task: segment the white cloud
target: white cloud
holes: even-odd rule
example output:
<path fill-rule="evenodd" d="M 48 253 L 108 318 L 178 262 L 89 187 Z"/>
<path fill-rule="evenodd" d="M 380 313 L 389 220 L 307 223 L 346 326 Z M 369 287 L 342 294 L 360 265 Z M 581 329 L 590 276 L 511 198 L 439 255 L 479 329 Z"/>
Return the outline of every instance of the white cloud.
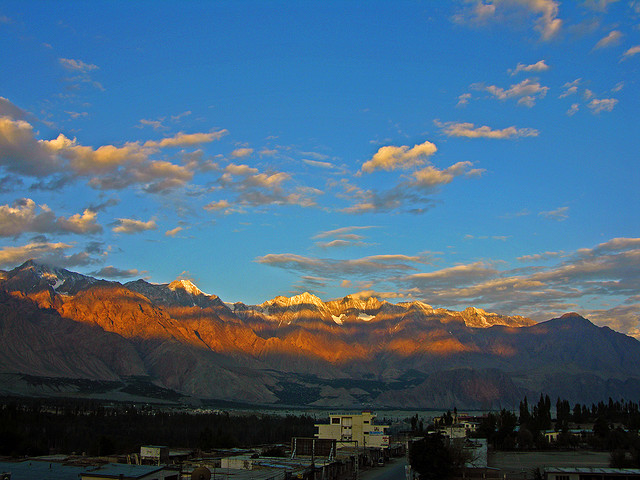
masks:
<path fill-rule="evenodd" d="M 579 104 L 575 103 L 571 105 L 571 107 L 567 110 L 566 114 L 569 116 L 572 116 L 579 111 Z"/>
<path fill-rule="evenodd" d="M 59 58 L 59 63 L 66 69 L 72 71 L 86 72 L 99 69 L 97 65 L 86 63 L 80 60 L 71 59 L 63 58 Z"/>
<path fill-rule="evenodd" d="M 178 233 L 182 231 L 183 229 L 183 228 L 179 226 L 175 228 L 168 230 L 165 232 L 165 236 L 171 237 L 175 237 Z"/>
<path fill-rule="evenodd" d="M 23 110 L 15 105 L 7 99 L 0 96 L 0 116 L 7 116 L 15 120 L 23 120 L 27 118 L 27 113 Z"/>
<path fill-rule="evenodd" d="M 15 201 L 12 205 L 0 205 L 0 237 L 18 236 L 25 232 L 48 233 L 63 233 L 90 234 L 102 231 L 102 227 L 96 223 L 97 214 L 90 210 L 86 210 L 81 214 L 75 214 L 67 218 L 63 217 L 57 217 L 54 212 L 45 205 L 36 206 L 34 200 L 24 198 Z"/>
<path fill-rule="evenodd" d="M 537 80 L 531 79 L 526 79 L 519 83 L 512 85 L 507 89 L 493 85 L 487 86 L 477 84 L 471 85 L 474 89 L 487 91 L 496 98 L 502 101 L 510 99 L 517 99 L 517 103 L 525 106 L 532 107 L 536 101 L 545 97 L 549 88 L 540 84 Z"/>
<path fill-rule="evenodd" d="M 117 218 L 116 221 L 116 225 L 112 228 L 113 232 L 118 233 L 132 234 L 157 229 L 157 224 L 153 219 L 146 222 L 138 220 L 133 219 L 129 219 Z"/>
<path fill-rule="evenodd" d="M 638 45 L 630 48 L 623 53 L 622 58 L 621 60 L 625 60 L 639 53 L 640 53 L 640 45 Z"/>
<path fill-rule="evenodd" d="M 424 164 L 427 158 L 433 155 L 437 150 L 436 145 L 426 140 L 425 143 L 414 145 L 414 147 L 404 146 L 384 146 L 379 149 L 373 157 L 362 165 L 361 172 L 370 173 L 376 170 L 385 170 L 387 171 L 399 169 L 404 169 L 418 165 Z"/>
<path fill-rule="evenodd" d="M 475 127 L 474 123 L 452 122 L 448 122 L 444 123 L 436 122 L 436 125 L 440 127 L 443 133 L 448 136 L 472 138 L 481 138 L 502 139 L 537 136 L 539 134 L 538 130 L 529 128 L 521 128 L 519 129 L 514 126 L 495 130 L 487 126 Z"/>
<path fill-rule="evenodd" d="M 255 151 L 251 148 L 244 147 L 242 148 L 238 148 L 234 150 L 231 152 L 231 156 L 235 158 L 241 158 L 249 156 Z"/>
<path fill-rule="evenodd" d="M 549 219 L 551 219 L 559 221 L 563 221 L 567 219 L 568 215 L 569 207 L 565 206 L 551 211 L 544 211 L 539 213 L 539 215 Z"/>
<path fill-rule="evenodd" d="M 171 147 L 178 147 L 191 146 L 205 143 L 209 143 L 219 139 L 228 134 L 228 130 L 224 129 L 223 130 L 206 133 L 198 133 L 188 134 L 181 132 L 178 133 L 172 137 L 168 137 L 158 141 L 148 141 L 144 143 L 144 147 L 158 147 L 162 148 Z"/>
<path fill-rule="evenodd" d="M 595 115 L 602 112 L 611 112 L 615 106 L 618 102 L 618 100 L 613 98 L 605 99 L 598 99 L 594 98 L 589 102 L 588 106 Z"/>
<path fill-rule="evenodd" d="M 34 259 L 40 262 L 66 268 L 95 263 L 94 259 L 90 257 L 88 253 L 84 252 L 80 252 L 69 255 L 65 253 L 74 246 L 62 243 L 36 242 L 21 246 L 11 246 L 0 248 L 0 267 L 5 268 L 11 268 L 30 259 Z"/>
<path fill-rule="evenodd" d="M 545 60 L 541 60 L 533 64 L 528 65 L 520 63 L 518 63 L 515 69 L 510 71 L 511 77 L 521 72 L 542 72 L 548 70 L 550 67 L 546 64 Z"/>
<path fill-rule="evenodd" d="M 557 35 L 562 26 L 562 20 L 558 18 L 559 10 L 559 3 L 553 0 L 467 0 L 468 6 L 455 16 L 453 20 L 458 23 L 468 23 L 476 25 L 503 24 L 511 26 L 523 22 L 534 16 L 534 29 L 539 33 L 542 40 L 548 41 Z"/>
<path fill-rule="evenodd" d="M 458 102 L 456 106 L 463 106 L 467 105 L 469 101 L 472 97 L 472 93 L 463 93 L 465 94 L 461 94 L 458 98 Z"/>
<path fill-rule="evenodd" d="M 613 46 L 618 45 L 620 41 L 623 36 L 622 32 L 618 31 L 619 30 L 614 30 L 597 42 L 595 46 L 594 45 L 594 50 Z"/>
<path fill-rule="evenodd" d="M 203 207 L 205 210 L 212 211 L 216 211 L 228 209 L 231 205 L 227 200 L 221 200 L 217 201 L 214 201 L 209 203 Z"/>

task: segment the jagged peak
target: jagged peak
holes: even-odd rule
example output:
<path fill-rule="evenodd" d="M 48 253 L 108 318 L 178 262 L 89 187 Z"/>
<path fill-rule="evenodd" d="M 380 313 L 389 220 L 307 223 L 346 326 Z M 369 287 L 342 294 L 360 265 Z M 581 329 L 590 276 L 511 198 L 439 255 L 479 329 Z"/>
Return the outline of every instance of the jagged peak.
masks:
<path fill-rule="evenodd" d="M 173 291 L 179 289 L 183 290 L 192 295 L 205 295 L 194 283 L 189 280 L 185 279 L 179 279 L 170 283 L 167 288 Z"/>
<path fill-rule="evenodd" d="M 309 292 L 305 292 L 300 294 L 292 296 L 293 297 L 277 296 L 271 300 L 267 301 L 259 306 L 266 307 L 276 305 L 285 307 L 297 305 L 307 304 L 319 306 L 324 306 L 324 302 L 319 298 Z"/>
<path fill-rule="evenodd" d="M 494 314 L 488 313 L 488 312 L 480 308 L 476 307 L 467 307 L 464 311 L 468 313 L 470 313 L 478 315 L 488 315 L 486 314 L 492 315 L 496 315 Z"/>

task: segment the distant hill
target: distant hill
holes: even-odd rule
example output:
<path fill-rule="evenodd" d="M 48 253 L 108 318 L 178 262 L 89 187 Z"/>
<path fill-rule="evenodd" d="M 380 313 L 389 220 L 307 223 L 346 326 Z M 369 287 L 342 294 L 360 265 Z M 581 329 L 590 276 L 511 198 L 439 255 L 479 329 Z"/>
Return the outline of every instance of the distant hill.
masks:
<path fill-rule="evenodd" d="M 514 406 L 525 395 L 535 396 L 542 392 L 586 404 L 609 397 L 640 397 L 640 342 L 606 327 L 598 327 L 575 313 L 537 324 L 526 317 L 500 315 L 472 307 L 460 312 L 432 307 L 420 302 L 393 304 L 372 298 L 362 300 L 351 296 L 326 302 L 308 293 L 290 297 L 277 297 L 260 305 L 226 304 L 215 295 L 206 295 L 188 280 L 159 285 L 139 280 L 121 285 L 30 261 L 0 276 L 0 393 L 30 395 L 68 395 L 101 398 L 154 398 L 164 401 L 191 401 L 213 399 L 260 404 L 303 405 L 338 407 L 443 408 L 494 408 Z"/>

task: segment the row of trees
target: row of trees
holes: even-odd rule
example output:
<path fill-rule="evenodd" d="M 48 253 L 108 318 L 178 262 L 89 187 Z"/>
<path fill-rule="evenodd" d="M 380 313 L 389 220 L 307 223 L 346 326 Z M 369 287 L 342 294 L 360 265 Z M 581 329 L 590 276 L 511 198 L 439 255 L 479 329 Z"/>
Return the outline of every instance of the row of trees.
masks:
<path fill-rule="evenodd" d="M 140 445 L 155 444 L 204 450 L 275 443 L 288 443 L 293 436 L 306 437 L 313 436 L 315 419 L 309 416 L 244 415 L 239 416 L 222 413 L 193 414 L 185 412 L 173 412 L 124 404 L 112 406 L 106 406 L 97 402 L 68 401 L 45 404 L 38 402 L 6 400 L 0 403 L 0 455 L 22 456 L 27 455 L 42 455 L 52 453 L 104 455 L 139 451 Z"/>
<path fill-rule="evenodd" d="M 574 447 L 583 444 L 596 449 L 635 451 L 638 437 L 637 432 L 640 425 L 640 409 L 638 403 L 631 401 L 615 401 L 610 398 L 608 402 L 601 402 L 588 406 L 577 403 L 572 407 L 567 400 L 557 399 L 555 406 L 555 418 L 552 418 L 551 401 L 548 395 L 541 395 L 537 403 L 530 406 L 526 397 L 519 403 L 519 416 L 508 410 L 504 409 L 496 413 L 491 413 L 484 417 L 477 431 L 479 437 L 487 438 L 495 448 L 504 450 L 515 449 L 548 448 L 552 446 L 545 437 L 544 432 L 549 431 L 559 432 L 557 440 L 553 443 L 553 447 L 559 448 Z M 579 430 L 585 435 L 578 435 Z"/>
<path fill-rule="evenodd" d="M 610 467 L 640 468 L 640 408 L 638 403 L 624 400 L 595 403 L 589 406 L 577 403 L 572 407 L 567 400 L 557 399 L 555 406 L 555 418 L 552 413 L 552 403 L 548 395 L 541 395 L 537 403 L 529 404 L 526 396 L 519 404 L 518 415 L 513 411 L 505 409 L 484 416 L 476 432 L 477 437 L 486 438 L 493 447 L 500 450 L 575 447 L 585 445 L 590 448 L 610 451 Z M 421 479 L 445 479 L 450 477 L 456 469 L 463 466 L 468 459 L 460 446 L 449 442 L 440 434 L 432 432 L 421 439 L 410 443 L 409 460 L 413 469 L 420 474 Z M 457 413 L 454 408 L 454 415 L 448 412 L 441 417 L 440 425 L 430 425 L 426 431 L 433 430 L 439 426 L 451 424 Z M 411 428 L 417 433 L 422 433 L 422 422 L 417 415 L 411 418 Z M 558 440 L 552 445 L 546 440 L 544 432 L 549 430 L 559 432 Z M 586 430 L 586 435 L 574 434 Z"/>

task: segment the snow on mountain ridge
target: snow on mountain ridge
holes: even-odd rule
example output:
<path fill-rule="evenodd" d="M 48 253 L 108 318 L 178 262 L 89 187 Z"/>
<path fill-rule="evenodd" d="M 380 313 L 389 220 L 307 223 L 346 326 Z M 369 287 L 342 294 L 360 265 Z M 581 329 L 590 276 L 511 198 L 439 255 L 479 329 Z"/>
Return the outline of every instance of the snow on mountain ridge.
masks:
<path fill-rule="evenodd" d="M 173 291 L 178 290 L 176 289 L 181 289 L 190 294 L 195 296 L 200 295 L 207 295 L 203 292 L 193 283 L 189 280 L 181 279 L 180 280 L 176 280 L 168 284 L 167 288 Z"/>

